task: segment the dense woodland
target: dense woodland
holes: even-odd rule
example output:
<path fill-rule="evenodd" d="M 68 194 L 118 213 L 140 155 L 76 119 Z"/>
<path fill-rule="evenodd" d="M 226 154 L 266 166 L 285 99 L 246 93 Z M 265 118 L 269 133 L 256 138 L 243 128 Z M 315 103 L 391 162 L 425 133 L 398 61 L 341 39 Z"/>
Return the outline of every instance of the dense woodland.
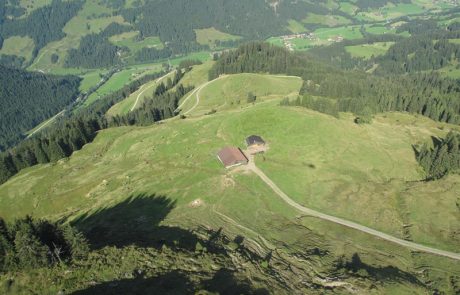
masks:
<path fill-rule="evenodd" d="M 48 267 L 62 263 L 69 263 L 75 260 L 84 259 L 89 252 L 89 245 L 82 233 L 69 225 L 64 225 L 43 220 L 35 220 L 30 217 L 26 217 L 9 224 L 0 218 L 0 272 L 28 270 L 44 267 Z"/>
<path fill-rule="evenodd" d="M 132 29 L 128 26 L 121 25 L 116 23 L 112 23 L 103 31 L 97 34 L 91 34 L 84 36 L 80 41 L 79 48 L 69 50 L 65 65 L 69 67 L 98 68 L 102 68 L 114 66 L 120 63 L 120 57 L 122 49 L 109 42 L 108 38 L 114 35 L 120 34 L 129 30 Z"/>
<path fill-rule="evenodd" d="M 417 152 L 417 160 L 424 169 L 428 179 L 439 179 L 450 173 L 456 172 L 460 172 L 460 134 L 451 132 L 445 138 L 435 139 L 434 145 L 432 148 L 427 144 L 422 145 Z"/>
<path fill-rule="evenodd" d="M 39 73 L 34 73 L 4 67 L 0 65 L 0 151 L 15 144 L 24 137 L 25 132 L 64 109 L 70 103 L 75 100 L 78 94 L 78 89 L 80 78 L 72 76 L 67 76 L 63 77 L 46 75 Z"/>

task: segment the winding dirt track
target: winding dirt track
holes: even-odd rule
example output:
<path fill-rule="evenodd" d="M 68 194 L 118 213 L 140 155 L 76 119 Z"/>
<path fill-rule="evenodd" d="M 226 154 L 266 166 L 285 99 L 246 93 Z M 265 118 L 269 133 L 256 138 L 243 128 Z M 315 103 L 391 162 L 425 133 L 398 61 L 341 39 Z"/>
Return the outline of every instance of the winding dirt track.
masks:
<path fill-rule="evenodd" d="M 195 94 L 196 94 L 196 101 L 194 105 L 188 110 L 182 115 L 186 115 L 193 111 L 199 104 L 200 103 L 200 99 L 199 95 L 202 89 L 206 87 L 210 84 L 220 79 L 227 77 L 228 76 L 222 75 L 215 79 L 207 82 L 201 85 L 197 88 L 184 99 L 181 104 L 177 107 L 176 111 L 180 110 L 187 101 Z"/>
<path fill-rule="evenodd" d="M 148 86 L 140 92 L 136 98 L 136 100 L 134 104 L 130 110 L 132 113 L 136 107 L 140 98 L 145 92 L 146 91 L 151 88 L 155 86 L 162 80 L 170 74 L 172 73 L 170 72 L 157 79 L 152 85 Z M 144 86 L 146 85 L 145 83 Z"/>
<path fill-rule="evenodd" d="M 267 176 L 257 167 L 251 158 L 247 168 L 257 175 L 286 203 L 299 211 L 311 216 L 325 220 L 351 228 L 377 237 L 397 244 L 411 249 L 437 255 L 447 257 L 456 260 L 460 260 L 460 254 L 452 252 L 437 249 L 401 239 L 392 236 L 365 226 L 340 218 L 322 213 L 303 206 L 297 203 L 287 195 Z"/>

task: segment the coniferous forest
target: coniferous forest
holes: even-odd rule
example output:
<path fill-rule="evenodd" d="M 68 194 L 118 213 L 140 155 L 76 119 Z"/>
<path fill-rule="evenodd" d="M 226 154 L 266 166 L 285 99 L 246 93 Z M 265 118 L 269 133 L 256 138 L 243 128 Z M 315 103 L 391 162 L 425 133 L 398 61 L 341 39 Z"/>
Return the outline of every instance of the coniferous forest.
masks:
<path fill-rule="evenodd" d="M 47 5 L 37 9 L 25 18 L 16 18 L 11 20 L 6 16 L 7 11 L 4 11 L 0 8 L 0 39 L 5 39 L 11 36 L 19 35 L 20 36 L 29 36 L 34 40 L 35 46 L 33 53 L 34 58 L 42 48 L 49 42 L 58 40 L 64 37 L 65 35 L 62 30 L 65 25 L 70 19 L 74 17 L 82 6 L 84 2 L 79 0 L 75 1 L 71 1 L 53 0 L 50 5 Z M 7 1 L 1 1 L 0 6 L 1 7 L 5 7 Z"/>
<path fill-rule="evenodd" d="M 9 147 L 17 143 L 24 138 L 24 133 L 61 111 L 68 105 L 77 98 L 80 78 L 73 76 L 67 76 L 63 77 L 46 75 L 39 73 L 26 72 L 26 71 L 8 68 L 0 65 L 0 103 L 2 107 L 0 109 L 0 150 L 4 150 Z"/>
<path fill-rule="evenodd" d="M 36 220 L 28 216 L 7 224 L 1 217 L 0 220 L 0 272 L 16 270 L 14 271 L 20 271 L 52 266 L 64 263 L 66 264 L 77 260 L 86 258 L 89 252 L 89 245 L 82 233 L 70 225 L 65 225 L 45 220 Z"/>
<path fill-rule="evenodd" d="M 427 179 L 432 180 L 441 178 L 450 173 L 460 171 L 460 134 L 453 132 L 449 132 L 446 138 L 436 139 L 432 148 L 427 144 L 422 145 L 417 152 L 417 160 L 424 169 L 427 175 Z"/>

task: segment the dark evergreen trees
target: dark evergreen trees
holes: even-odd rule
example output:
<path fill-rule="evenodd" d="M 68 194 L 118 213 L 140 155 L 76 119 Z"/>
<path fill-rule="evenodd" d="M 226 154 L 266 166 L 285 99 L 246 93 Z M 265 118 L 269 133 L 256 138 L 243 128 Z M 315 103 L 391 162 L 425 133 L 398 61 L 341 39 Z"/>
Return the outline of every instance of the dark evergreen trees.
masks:
<path fill-rule="evenodd" d="M 426 144 L 422 145 L 417 152 L 417 160 L 426 172 L 428 180 L 439 179 L 450 173 L 456 172 L 460 171 L 460 134 L 452 132 L 449 132 L 445 138 L 435 142 L 434 146 L 430 147 Z"/>
<path fill-rule="evenodd" d="M 87 241 L 81 233 L 70 225 L 64 225 L 43 220 L 35 220 L 28 216 L 7 225 L 0 217 L 0 272 L 4 272 L 14 270 L 31 269 L 50 266 L 59 263 L 67 263 L 77 259 L 82 259 L 86 257 L 89 252 L 89 246 Z"/>
<path fill-rule="evenodd" d="M 24 18 L 6 19 L 0 27 L 0 35 L 4 38 L 17 35 L 22 36 L 30 36 L 34 41 L 35 45 L 33 57 L 49 42 L 61 39 L 65 36 L 62 30 L 66 23 L 77 14 L 84 2 L 80 0 L 74 1 L 53 0 L 50 5 L 46 5 L 33 11 L 31 14 Z"/>
<path fill-rule="evenodd" d="M 78 94 L 78 89 L 80 78 L 71 76 L 60 77 L 28 72 L 21 70 L 7 68 L 0 65 L 0 150 L 4 150 L 13 145 L 23 138 L 23 133 L 31 129 L 46 119 L 51 117 L 75 100 Z"/>

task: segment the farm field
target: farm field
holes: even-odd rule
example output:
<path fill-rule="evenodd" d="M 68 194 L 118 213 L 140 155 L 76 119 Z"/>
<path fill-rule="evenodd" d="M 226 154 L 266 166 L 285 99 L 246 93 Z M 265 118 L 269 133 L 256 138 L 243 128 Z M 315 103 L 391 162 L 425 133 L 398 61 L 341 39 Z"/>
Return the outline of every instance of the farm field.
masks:
<path fill-rule="evenodd" d="M 113 36 L 109 38 L 112 43 L 119 46 L 125 46 L 134 52 L 135 52 L 143 48 L 151 48 L 162 49 L 163 45 L 158 37 L 147 37 L 140 41 L 136 41 L 135 38 L 138 36 L 139 32 L 128 32 L 122 34 Z"/>
<path fill-rule="evenodd" d="M 101 76 L 106 74 L 107 72 L 108 71 L 100 70 L 94 70 L 92 71 L 87 72 L 89 73 L 82 74 L 79 76 L 83 79 L 80 83 L 80 91 L 85 92 L 89 90 L 92 87 L 96 86 L 99 82 L 101 78 Z"/>
<path fill-rule="evenodd" d="M 407 3 L 401 3 L 395 4 L 388 2 L 384 7 L 377 9 L 367 11 L 363 11 L 356 14 L 356 19 L 364 21 L 382 21 L 389 20 L 408 15 L 414 15 L 423 13 L 429 7 L 425 8 L 421 4 Z"/>
<path fill-rule="evenodd" d="M 39 8 L 49 4 L 53 1 L 51 0 L 36 0 L 32 1 L 28 0 L 20 0 L 19 2 L 21 6 L 22 7 L 26 9 L 27 13 L 28 14 L 33 11 Z"/>
<path fill-rule="evenodd" d="M 342 16 L 334 15 L 322 15 L 311 13 L 309 13 L 307 17 L 302 20 L 303 23 L 308 24 L 319 24 L 327 26 L 334 27 L 351 23 L 352 22 L 348 19 Z"/>
<path fill-rule="evenodd" d="M 241 38 L 241 37 L 222 32 L 218 30 L 213 27 L 209 28 L 203 29 L 195 29 L 196 36 L 196 40 L 199 44 L 203 45 L 207 45 L 211 48 L 215 48 L 216 46 L 216 41 L 222 41 L 237 40 Z"/>
<path fill-rule="evenodd" d="M 336 42 L 336 38 L 341 37 L 345 40 L 353 40 L 363 38 L 363 36 L 360 30 L 361 26 L 353 25 L 346 25 L 342 26 L 317 28 L 312 32 L 314 35 L 313 39 L 303 38 L 293 38 L 288 41 L 292 44 L 292 49 L 301 51 L 308 50 L 313 47 L 330 45 Z M 374 24 L 366 24 L 362 26 L 364 29 L 367 33 L 378 35 L 389 34 L 394 34 L 406 37 L 411 35 L 406 31 L 398 33 L 396 31 L 396 27 L 390 27 L 382 23 L 376 23 Z M 266 40 L 267 42 L 281 47 L 285 47 L 282 37 L 271 37 Z"/>
<path fill-rule="evenodd" d="M 51 37 L 36 31 L 49 23 L 37 17 L 34 37 L 12 36 L 27 29 L 13 26 L 0 28 L 0 56 L 13 54 L 26 60 L 27 70 L 53 75 L 73 75 L 82 78 L 77 92 L 77 77 L 66 77 L 74 90 L 54 93 L 50 99 L 72 96 L 86 98 L 70 108 L 47 106 L 49 92 L 45 92 L 39 111 L 48 111 L 25 127 L 28 138 L 39 133 L 40 139 L 22 143 L 0 155 L 0 219 L 12 224 L 16 218 L 41 218 L 78 229 L 89 242 L 89 256 L 73 254 L 73 246 L 62 246 L 72 257 L 61 257 L 61 250 L 48 251 L 46 260 L 28 268 L 19 233 L 27 228 L 17 226 L 0 240 L 0 294 L 69 294 L 76 295 L 130 293 L 193 294 L 313 294 L 460 294 L 460 176 L 457 165 L 456 137 L 448 132 L 460 132 L 458 121 L 453 92 L 457 92 L 454 79 L 460 80 L 460 61 L 455 59 L 457 26 L 446 27 L 460 19 L 452 0 L 366 1 L 359 0 L 285 1 L 208 2 L 201 8 L 194 1 L 82 0 L 83 8 L 69 21 L 59 23 L 65 36 L 34 52 L 34 40 Z M 0 7 L 0 22 L 14 21 L 24 8 L 27 14 L 56 0 L 13 0 Z M 86 48 L 97 45 L 101 50 L 83 52 L 75 58 L 75 68 L 65 67 L 66 54 L 87 34 L 98 33 L 114 22 L 124 27 L 111 26 L 108 42 L 102 35 Z M 139 112 L 129 114 L 151 98 L 158 84 L 173 78 L 178 67 L 185 72 L 177 85 Z M 226 170 L 220 149 L 233 146 L 241 148 L 249 164 Z M 266 142 L 266 150 L 253 156 L 246 151 L 246 137 L 259 134 Z M 135 81 L 142 81 L 135 92 L 117 98 L 118 103 L 101 99 Z M 246 44 L 227 56 L 231 46 L 261 39 L 286 49 L 277 48 L 257 42 Z M 14 113 L 5 125 L 13 125 L 35 113 Z M 174 92 L 181 85 L 194 87 L 180 99 Z M 15 256 L 12 264 L 2 250 L 9 243 Z M 7 66 L 19 60 L 4 59 L 6 83 L 10 82 Z M 47 229 L 38 225 L 25 235 L 42 234 Z M 17 87 L 3 96 L 7 107 Z M 142 48 L 169 49 L 161 52 L 145 51 L 136 56 Z M 264 70 L 295 74 L 302 77 L 270 74 Z M 437 41 L 448 39 L 452 46 L 435 46 Z M 137 80 L 149 74 L 159 74 L 160 78 Z M 33 89 L 24 93 L 24 101 L 32 97 Z M 67 243 L 67 229 L 58 232 Z M 413 111 L 379 113 L 385 109 Z M 12 102 L 27 111 L 19 98 Z M 56 24 L 63 15 L 49 17 Z M 423 56 L 416 48 L 425 43 Z M 439 52 L 448 52 L 449 59 L 439 56 Z M 105 64 L 106 68 L 85 68 Z M 198 63 L 186 70 L 183 66 Z M 48 237 L 36 240 L 43 244 Z"/>
<path fill-rule="evenodd" d="M 15 55 L 24 58 L 27 63 L 32 57 L 32 53 L 34 49 L 35 45 L 33 40 L 29 37 L 14 36 L 5 40 L 1 49 L 0 50 L 0 55 Z"/>
<path fill-rule="evenodd" d="M 455 63 L 442 68 L 436 71 L 438 72 L 445 76 L 449 77 L 453 79 L 460 79 L 460 68 L 458 63 Z"/>
<path fill-rule="evenodd" d="M 347 46 L 345 47 L 346 51 L 350 53 L 353 57 L 368 59 L 374 56 L 384 55 L 388 50 L 394 43 L 395 42 L 378 42 L 371 44 L 367 44 L 352 46 Z"/>
<path fill-rule="evenodd" d="M 299 33 L 306 32 L 307 30 L 302 23 L 299 22 L 295 20 L 290 20 L 289 19 L 287 28 L 290 32 L 295 33 Z"/>

